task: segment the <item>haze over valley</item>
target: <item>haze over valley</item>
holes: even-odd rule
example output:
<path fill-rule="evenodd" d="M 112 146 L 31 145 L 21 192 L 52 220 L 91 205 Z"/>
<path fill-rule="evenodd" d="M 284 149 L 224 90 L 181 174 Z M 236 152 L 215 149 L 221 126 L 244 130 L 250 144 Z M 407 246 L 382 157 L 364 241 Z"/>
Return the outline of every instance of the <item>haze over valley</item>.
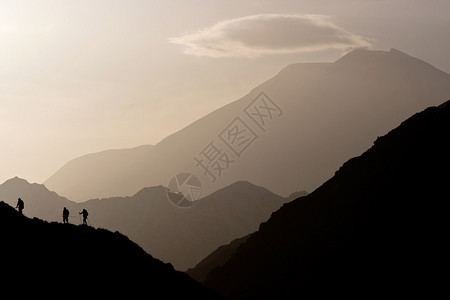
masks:
<path fill-rule="evenodd" d="M 400 298 L 436 298 L 446 293 L 445 277 L 441 275 L 448 251 L 445 240 L 448 205 L 450 113 L 450 2 L 443 0 L 341 0 L 233 0 L 229 1 L 185 0 L 118 1 L 114 0 L 40 1 L 1 1 L 0 7 L 0 254 L 5 279 L 0 282 L 0 297 L 10 298 L 13 291 L 26 298 L 59 299 L 65 295 L 93 298 L 157 299 L 172 298 L 241 300 L 288 299 L 344 297 L 354 299 L 394 296 Z"/>

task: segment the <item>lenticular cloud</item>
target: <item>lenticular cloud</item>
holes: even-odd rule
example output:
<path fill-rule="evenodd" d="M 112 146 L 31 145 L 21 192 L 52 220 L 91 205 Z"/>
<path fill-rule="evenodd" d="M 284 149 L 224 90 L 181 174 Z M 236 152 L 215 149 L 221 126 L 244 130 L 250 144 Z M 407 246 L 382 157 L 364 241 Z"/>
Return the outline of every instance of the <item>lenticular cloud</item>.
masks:
<path fill-rule="evenodd" d="M 365 38 L 350 32 L 334 24 L 329 16 L 319 15 L 295 15 L 273 14 L 262 14 L 223 21 L 195 32 L 178 37 L 168 39 L 172 43 L 185 46 L 185 53 L 198 56 L 217 57 L 243 57 L 254 58 L 269 54 L 291 53 L 337 49 L 347 50 L 362 47 L 368 47 L 372 45 Z"/>

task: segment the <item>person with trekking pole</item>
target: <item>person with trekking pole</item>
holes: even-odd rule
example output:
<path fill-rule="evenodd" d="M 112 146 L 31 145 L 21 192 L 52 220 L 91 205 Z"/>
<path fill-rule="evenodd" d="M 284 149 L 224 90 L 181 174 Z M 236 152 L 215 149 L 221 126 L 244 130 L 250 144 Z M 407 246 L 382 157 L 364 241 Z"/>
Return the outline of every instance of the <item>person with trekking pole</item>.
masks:
<path fill-rule="evenodd" d="M 86 209 L 83 209 L 82 212 L 78 213 L 81 215 L 82 213 L 83 217 L 83 224 L 86 225 L 87 225 L 87 221 L 88 213 Z"/>
<path fill-rule="evenodd" d="M 24 209 L 24 203 L 22 199 L 20 198 L 18 198 L 18 201 L 16 207 L 21 215 L 22 214 L 23 214 L 22 210 Z"/>

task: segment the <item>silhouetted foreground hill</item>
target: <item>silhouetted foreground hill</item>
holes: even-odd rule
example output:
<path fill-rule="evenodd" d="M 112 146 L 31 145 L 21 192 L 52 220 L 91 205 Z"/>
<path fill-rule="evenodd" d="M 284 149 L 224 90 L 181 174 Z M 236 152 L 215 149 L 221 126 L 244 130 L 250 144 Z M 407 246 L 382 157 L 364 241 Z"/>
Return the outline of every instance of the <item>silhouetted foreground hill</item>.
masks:
<path fill-rule="evenodd" d="M 194 267 L 187 270 L 186 271 L 187 274 L 199 282 L 203 283 L 208 273 L 212 270 L 220 266 L 223 266 L 231 257 L 236 251 L 239 246 L 246 241 L 251 234 L 249 234 L 239 238 L 237 238 L 229 243 L 230 244 L 223 245 L 218 248 L 206 257 L 201 261 Z M 299 191 L 295 192 L 288 196 L 288 202 L 300 197 L 306 196 L 308 193 L 305 191 Z"/>
<path fill-rule="evenodd" d="M 431 107 L 414 115 L 386 135 L 377 139 L 372 147 L 361 155 L 346 162 L 333 177 L 309 195 L 286 204 L 282 207 L 238 248 L 235 254 L 225 265 L 210 272 L 205 281 L 206 286 L 213 288 L 229 299 L 290 299 L 314 296 L 342 296 L 363 299 L 373 296 L 406 298 L 411 297 L 433 298 L 433 296 L 447 294 L 446 263 L 448 256 L 448 217 L 450 154 L 450 101 L 437 107 Z"/>
<path fill-rule="evenodd" d="M 264 188 L 248 182 L 237 182 L 197 201 L 194 206 L 186 208 L 177 207 L 169 200 L 167 188 L 162 186 L 145 188 L 131 197 L 117 197 L 102 199 L 94 199 L 80 203 L 73 202 L 50 191 L 45 186 L 38 184 L 31 184 L 23 179 L 15 177 L 0 185 L 0 199 L 14 207 L 20 196 L 25 202 L 24 216 L 35 217 L 51 222 L 55 221 L 62 222 L 62 211 L 65 206 L 70 212 L 69 223 L 76 224 L 81 224 L 81 218 L 78 213 L 84 208 L 89 212 L 88 220 L 90 225 L 114 231 L 118 231 L 140 245 L 145 251 L 161 261 L 171 263 L 175 269 L 182 271 L 194 266 L 218 247 L 228 243 L 235 239 L 257 231 L 261 222 L 268 220 L 271 214 L 293 198 L 284 198 Z"/>
<path fill-rule="evenodd" d="M 0 294 L 23 297 L 27 296 L 48 298 L 80 297 L 106 299 L 110 297 L 126 296 L 126 299 L 148 298 L 159 299 L 165 298 L 172 299 L 184 297 L 195 299 L 217 299 L 217 296 L 181 272 L 175 271 L 170 264 L 165 264 L 154 258 L 122 234 L 101 229 L 95 229 L 89 226 L 65 224 L 53 222 L 49 223 L 36 218 L 31 219 L 20 214 L 2 200 L 0 204 L 0 230 L 1 242 L 0 253 L 2 277 L 0 284 Z"/>
<path fill-rule="evenodd" d="M 239 246 L 247 240 L 250 234 L 243 237 L 238 238 L 226 245 L 221 246 L 214 251 L 200 262 L 193 268 L 188 269 L 186 272 L 187 274 L 199 282 L 203 282 L 210 271 L 216 268 L 224 265 L 231 257 L 236 251 Z"/>

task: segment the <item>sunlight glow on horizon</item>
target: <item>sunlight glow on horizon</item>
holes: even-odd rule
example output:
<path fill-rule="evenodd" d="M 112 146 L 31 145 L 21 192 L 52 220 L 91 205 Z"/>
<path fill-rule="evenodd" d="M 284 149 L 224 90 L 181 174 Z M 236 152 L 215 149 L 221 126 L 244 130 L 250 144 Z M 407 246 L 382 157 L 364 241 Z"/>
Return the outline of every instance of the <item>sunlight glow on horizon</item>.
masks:
<path fill-rule="evenodd" d="M 424 49 L 426 42 L 414 42 L 415 36 L 408 36 L 407 23 L 415 24 L 417 13 L 424 11 L 423 34 L 427 41 L 435 41 L 429 33 L 439 27 L 444 33 L 447 22 L 443 1 L 432 0 L 436 5 L 411 4 L 404 12 L 406 18 L 392 12 L 408 3 L 403 0 L 394 0 L 388 8 L 382 3 L 346 1 L 338 5 L 330 1 L 226 1 L 220 2 L 203 0 L 195 5 L 188 1 L 140 1 L 134 2 L 97 0 L 93 1 L 2 1 L 0 9 L 0 134 L 2 138 L 0 183 L 14 176 L 41 183 L 71 159 L 85 154 L 109 149 L 130 148 L 144 144 L 155 144 L 209 113 L 244 96 L 256 86 L 275 75 L 288 64 L 300 62 L 335 61 L 343 53 L 342 49 L 329 49 L 307 53 L 271 50 L 271 55 L 255 55 L 254 60 L 225 54 L 223 58 L 199 57 L 184 54 L 183 45 L 175 45 L 168 40 L 175 37 L 186 37 L 186 32 L 194 33 L 222 22 L 230 26 L 251 16 L 314 15 L 329 16 L 340 29 L 337 34 L 348 33 L 349 38 L 367 37 L 375 40 L 355 39 L 355 45 L 372 45 L 376 48 L 398 48 L 412 54 L 428 53 L 444 71 L 450 70 L 450 62 L 446 56 L 450 48 L 450 42 L 442 39 L 442 48 Z M 226 32 L 242 41 L 250 36 L 238 27 L 221 27 L 222 32 Z M 215 35 L 195 37 L 195 43 L 205 42 L 206 48 Z M 378 23 L 378 12 L 387 11 L 382 24 Z M 290 41 L 280 39 L 281 46 Z M 401 28 L 397 27 L 400 21 L 406 24 Z M 265 43 L 264 39 L 251 41 Z M 399 44 L 390 44 L 395 39 Z"/>

